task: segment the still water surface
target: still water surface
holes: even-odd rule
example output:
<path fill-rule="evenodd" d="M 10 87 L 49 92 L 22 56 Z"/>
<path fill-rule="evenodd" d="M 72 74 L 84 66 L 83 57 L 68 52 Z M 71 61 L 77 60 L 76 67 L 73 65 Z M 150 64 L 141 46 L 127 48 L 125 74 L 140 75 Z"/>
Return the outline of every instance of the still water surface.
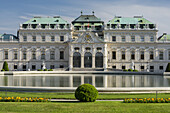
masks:
<path fill-rule="evenodd" d="M 11 76 L 13 75 L 0 76 L 0 86 L 17 86 L 36 87 L 76 87 L 82 84 L 83 83 L 88 83 L 96 86 L 97 87 L 110 87 L 108 88 L 115 87 L 170 87 L 170 78 L 164 78 L 164 76 L 150 75 L 100 75 L 76 75 L 59 75 L 55 74 L 57 75 L 48 75 L 44 76 L 40 75 L 36 76 L 37 75 L 19 76 Z"/>

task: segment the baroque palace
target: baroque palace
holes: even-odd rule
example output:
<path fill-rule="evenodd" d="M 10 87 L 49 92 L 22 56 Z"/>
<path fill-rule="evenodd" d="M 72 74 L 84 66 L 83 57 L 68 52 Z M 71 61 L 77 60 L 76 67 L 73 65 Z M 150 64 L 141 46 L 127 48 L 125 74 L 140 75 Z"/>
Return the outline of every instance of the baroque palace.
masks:
<path fill-rule="evenodd" d="M 82 11 L 80 16 L 70 23 L 64 20 L 60 16 L 50 17 L 35 17 L 20 25 L 18 32 L 18 37 L 11 34 L 6 34 L 0 35 L 0 68 L 2 68 L 4 60 L 8 62 L 9 69 L 14 71 L 15 70 L 21 71 L 42 69 L 44 63 L 47 69 L 62 70 L 77 70 L 81 71 L 86 70 L 113 70 L 113 71 L 126 69 L 130 69 L 132 68 L 141 71 L 160 72 L 164 72 L 166 68 L 168 62 L 170 62 L 170 35 L 163 34 L 159 39 L 157 35 L 158 30 L 155 24 L 141 16 L 127 17 L 116 16 L 111 20 L 109 22 L 105 23 L 99 18 L 94 15 L 94 11 L 92 15 L 83 15 Z"/>

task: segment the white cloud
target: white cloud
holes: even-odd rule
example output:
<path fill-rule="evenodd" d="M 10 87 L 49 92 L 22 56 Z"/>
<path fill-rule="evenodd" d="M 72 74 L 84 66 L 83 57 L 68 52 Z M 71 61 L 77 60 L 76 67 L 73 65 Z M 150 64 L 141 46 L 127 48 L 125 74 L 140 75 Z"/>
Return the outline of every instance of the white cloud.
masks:
<path fill-rule="evenodd" d="M 98 17 L 100 17 L 106 22 L 108 22 L 108 20 L 113 19 L 115 15 L 120 15 L 126 17 L 132 17 L 136 15 L 143 15 L 144 17 L 145 18 L 156 24 L 158 24 L 157 25 L 159 29 L 159 35 L 160 35 L 164 32 L 170 33 L 170 27 L 169 29 L 170 22 L 170 18 L 169 11 L 170 13 L 170 8 L 166 7 L 153 6 L 135 5 L 128 5 L 124 4 L 118 5 L 106 4 L 103 6 L 102 4 L 98 4 L 94 6 L 95 9 Z M 104 6 L 103 7 L 103 8 L 100 7 Z"/>
<path fill-rule="evenodd" d="M 72 20 L 76 19 L 80 14 L 81 9 L 85 14 L 92 14 L 93 9 L 95 11 L 95 15 L 100 18 L 107 23 L 109 19 L 110 20 L 113 19 L 115 15 L 118 15 L 128 17 L 132 17 L 136 15 L 143 15 L 144 17 L 152 22 L 157 24 L 159 31 L 159 35 L 160 35 L 164 32 L 170 33 L 169 23 L 170 18 L 169 11 L 170 13 L 170 8 L 168 7 L 160 7 L 164 5 L 163 4 L 162 2 L 160 6 L 156 5 L 149 4 L 149 2 L 145 3 L 138 0 L 118 0 L 120 1 L 112 0 L 108 0 L 104 1 L 98 0 L 92 0 L 80 1 L 82 0 L 75 2 L 67 1 L 66 5 L 60 4 L 44 4 L 46 5 L 38 4 L 32 4 L 29 6 L 33 9 L 23 12 L 25 14 L 20 14 L 23 16 L 17 16 L 20 18 L 17 20 L 13 18 L 13 21 L 8 22 L 18 23 L 15 28 L 18 29 L 18 25 L 24 21 L 29 19 L 35 16 L 40 16 L 45 17 L 58 15 L 69 22 L 74 21 Z M 1 23 L 0 23 L 2 28 L 2 23 L 5 28 L 9 27 L 10 29 L 11 25 L 12 24 L 8 25 L 5 21 Z M 8 14 L 7 16 L 6 13 L 2 12 L 4 16 L 6 15 L 8 18 Z M 168 4 L 163 3 L 166 5 Z"/>
<path fill-rule="evenodd" d="M 20 16 L 18 17 L 25 20 L 29 20 L 30 18 L 31 17 L 24 16 Z"/>

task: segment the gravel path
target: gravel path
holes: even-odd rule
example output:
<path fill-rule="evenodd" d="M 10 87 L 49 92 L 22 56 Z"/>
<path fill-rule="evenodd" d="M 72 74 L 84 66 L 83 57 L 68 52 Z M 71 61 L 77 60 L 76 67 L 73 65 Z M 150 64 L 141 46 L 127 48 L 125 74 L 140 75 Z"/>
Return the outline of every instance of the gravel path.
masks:
<path fill-rule="evenodd" d="M 52 102 L 80 102 L 78 100 L 68 99 L 51 99 Z M 122 100 L 95 100 L 98 101 L 124 101 Z"/>

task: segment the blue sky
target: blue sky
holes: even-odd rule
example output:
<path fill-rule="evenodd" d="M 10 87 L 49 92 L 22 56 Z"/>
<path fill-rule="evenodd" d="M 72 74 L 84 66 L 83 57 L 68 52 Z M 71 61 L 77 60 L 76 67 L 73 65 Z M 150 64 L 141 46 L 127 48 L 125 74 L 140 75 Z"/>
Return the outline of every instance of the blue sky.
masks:
<path fill-rule="evenodd" d="M 63 18 L 69 22 L 73 21 L 74 19 L 80 15 L 80 11 L 82 10 L 84 14 L 91 14 L 92 11 L 95 11 L 95 15 L 103 20 L 103 21 L 108 22 L 108 19 L 109 20 L 113 19 L 115 15 L 117 15 L 127 17 L 132 17 L 136 15 L 142 15 L 147 19 L 151 21 L 156 24 L 157 24 L 159 31 L 159 35 L 160 35 L 164 32 L 166 32 L 170 34 L 170 1 L 168 0 L 0 0 L 1 5 L 0 8 L 0 34 L 7 33 L 9 33 L 16 34 L 19 27 L 19 24 L 24 22 L 35 16 L 44 16 L 42 17 L 50 16 L 54 16 L 59 15 Z"/>

